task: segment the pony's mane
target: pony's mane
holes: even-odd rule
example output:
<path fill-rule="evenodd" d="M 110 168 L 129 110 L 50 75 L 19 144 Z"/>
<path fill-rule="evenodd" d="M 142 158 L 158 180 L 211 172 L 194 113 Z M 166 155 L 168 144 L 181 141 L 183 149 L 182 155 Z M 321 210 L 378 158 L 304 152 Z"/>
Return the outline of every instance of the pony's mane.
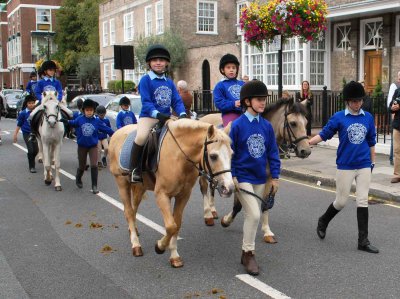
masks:
<path fill-rule="evenodd" d="M 294 102 L 294 100 L 293 99 L 289 100 L 285 99 L 279 99 L 277 102 L 269 104 L 265 109 L 262 115 L 265 116 L 265 115 L 278 110 L 283 106 L 287 105 L 289 110 L 287 111 L 290 113 L 299 113 L 303 115 L 307 115 L 307 111 L 306 107 L 302 104 L 298 102 Z"/>

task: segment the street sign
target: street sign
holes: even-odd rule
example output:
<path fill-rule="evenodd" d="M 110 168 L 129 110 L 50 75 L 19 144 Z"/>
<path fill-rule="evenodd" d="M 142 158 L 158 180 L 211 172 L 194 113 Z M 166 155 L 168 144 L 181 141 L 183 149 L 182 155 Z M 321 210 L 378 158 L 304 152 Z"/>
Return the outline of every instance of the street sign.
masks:
<path fill-rule="evenodd" d="M 281 50 L 281 42 L 282 38 L 281 37 L 283 36 L 279 35 L 276 35 L 274 38 L 274 39 L 271 44 L 272 51 L 277 51 Z"/>

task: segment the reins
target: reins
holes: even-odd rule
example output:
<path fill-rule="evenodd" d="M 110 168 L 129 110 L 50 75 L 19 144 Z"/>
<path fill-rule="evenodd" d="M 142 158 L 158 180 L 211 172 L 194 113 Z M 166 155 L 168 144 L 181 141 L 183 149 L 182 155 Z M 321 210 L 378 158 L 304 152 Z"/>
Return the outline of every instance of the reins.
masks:
<path fill-rule="evenodd" d="M 296 151 L 297 149 L 297 144 L 303 140 L 307 139 L 309 138 L 305 135 L 298 138 L 297 139 L 290 125 L 288 119 L 288 115 L 292 114 L 294 112 L 289 112 L 288 110 L 288 106 L 285 107 L 285 112 L 284 117 L 285 115 L 283 134 L 283 139 L 286 143 L 285 142 L 286 149 L 281 148 L 285 155 L 290 155 L 290 152 Z"/>
<path fill-rule="evenodd" d="M 267 210 L 272 208 L 274 204 L 274 197 L 276 196 L 272 195 L 273 188 L 272 190 L 272 187 L 271 190 L 269 194 L 267 199 L 264 199 L 252 192 L 244 189 L 243 188 L 239 188 L 240 191 L 247 194 L 252 196 L 260 200 L 262 205 L 262 211 Z"/>

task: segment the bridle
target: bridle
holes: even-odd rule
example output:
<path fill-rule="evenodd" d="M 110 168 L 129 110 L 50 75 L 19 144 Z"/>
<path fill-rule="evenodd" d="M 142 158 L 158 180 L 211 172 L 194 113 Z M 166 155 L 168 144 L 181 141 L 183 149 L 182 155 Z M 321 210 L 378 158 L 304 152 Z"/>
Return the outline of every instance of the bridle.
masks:
<path fill-rule="evenodd" d="M 297 138 L 296 137 L 289 123 L 288 116 L 289 115 L 293 113 L 288 111 L 288 104 L 285 108 L 285 112 L 284 117 L 285 117 L 284 121 L 283 136 L 284 143 L 283 144 L 285 147 L 280 146 L 281 150 L 283 151 L 285 155 L 290 155 L 290 153 L 297 152 L 297 146 L 299 142 L 309 138 L 305 135 Z"/>
<path fill-rule="evenodd" d="M 50 125 L 49 119 L 52 117 L 54 117 L 57 122 L 59 116 L 60 110 L 59 104 L 57 104 L 56 109 L 57 110 L 57 114 L 47 114 L 47 111 L 46 106 L 43 106 L 44 116 L 46 120 L 46 122 Z"/>
<path fill-rule="evenodd" d="M 179 144 L 177 140 L 170 129 L 167 122 L 165 125 L 167 129 L 167 132 L 169 132 L 177 146 L 185 157 L 187 161 L 193 165 L 199 172 L 199 175 L 205 178 L 209 182 L 212 189 L 219 189 L 219 183 L 216 177 L 220 175 L 231 171 L 231 169 L 228 169 L 213 173 L 208 157 L 208 148 L 207 150 L 208 145 L 219 141 L 217 140 L 208 140 L 207 135 L 203 144 L 203 156 L 199 166 L 198 167 L 198 163 L 194 162 L 183 150 Z"/>

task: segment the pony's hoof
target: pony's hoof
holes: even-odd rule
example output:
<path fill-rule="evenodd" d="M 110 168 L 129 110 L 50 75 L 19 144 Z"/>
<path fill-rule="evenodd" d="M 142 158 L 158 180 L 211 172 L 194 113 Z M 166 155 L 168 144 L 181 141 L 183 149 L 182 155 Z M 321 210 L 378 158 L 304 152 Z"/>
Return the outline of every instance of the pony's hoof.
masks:
<path fill-rule="evenodd" d="M 38 163 L 43 163 L 43 162 L 42 158 L 39 158 L 38 161 Z"/>
<path fill-rule="evenodd" d="M 277 240 L 273 237 L 275 236 L 264 236 L 264 241 L 267 243 L 272 244 L 276 244 L 277 242 Z"/>
<path fill-rule="evenodd" d="M 205 218 L 205 224 L 208 226 L 214 226 L 214 218 Z"/>
<path fill-rule="evenodd" d="M 55 189 L 57 191 L 62 191 L 62 187 L 60 186 L 56 186 Z"/>
<path fill-rule="evenodd" d="M 178 268 L 183 267 L 184 264 L 182 259 L 179 257 L 175 258 L 170 258 L 170 263 L 173 268 Z"/>
<path fill-rule="evenodd" d="M 218 219 L 218 215 L 216 211 L 212 211 L 211 213 L 212 213 L 214 219 Z"/>
<path fill-rule="evenodd" d="M 44 181 L 47 186 L 51 184 L 52 182 L 52 180 L 46 180 Z"/>
<path fill-rule="evenodd" d="M 138 247 L 134 247 L 132 248 L 132 252 L 133 256 L 137 257 L 142 256 L 143 256 L 143 252 L 141 247 L 140 246 Z"/>
<path fill-rule="evenodd" d="M 157 254 L 162 254 L 166 251 L 165 250 L 164 248 L 163 250 L 158 247 L 158 243 L 156 243 L 155 246 L 155 250 Z"/>
<path fill-rule="evenodd" d="M 221 225 L 225 228 L 226 228 L 230 226 L 230 223 L 225 221 L 223 217 L 221 220 Z"/>

